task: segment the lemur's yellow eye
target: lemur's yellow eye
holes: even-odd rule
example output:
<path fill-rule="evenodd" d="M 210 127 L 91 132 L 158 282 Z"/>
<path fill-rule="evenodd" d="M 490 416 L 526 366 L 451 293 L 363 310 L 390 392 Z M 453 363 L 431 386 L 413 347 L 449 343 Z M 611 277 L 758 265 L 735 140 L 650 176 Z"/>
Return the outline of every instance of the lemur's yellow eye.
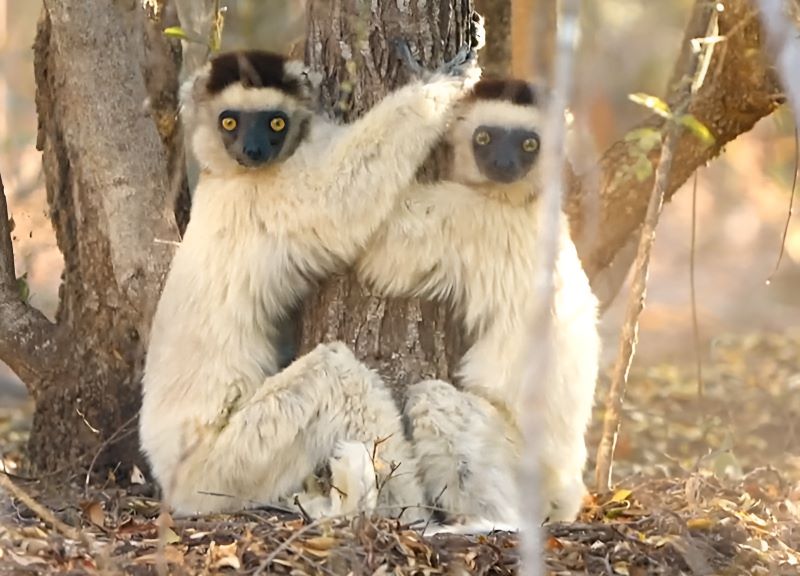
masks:
<path fill-rule="evenodd" d="M 232 117 L 228 116 L 221 119 L 221 125 L 223 129 L 229 132 L 235 130 L 238 124 L 236 119 Z"/>
<path fill-rule="evenodd" d="M 522 142 L 522 146 L 523 150 L 530 153 L 537 151 L 539 147 L 539 141 L 535 138 L 528 138 Z"/>
<path fill-rule="evenodd" d="M 475 142 L 479 145 L 483 146 L 489 144 L 491 140 L 490 134 L 486 130 L 482 130 L 477 132 L 475 136 Z"/>
<path fill-rule="evenodd" d="M 284 130 L 286 126 L 286 123 L 284 119 L 279 117 L 274 117 L 270 122 L 270 126 L 272 130 L 276 132 L 280 132 Z"/>

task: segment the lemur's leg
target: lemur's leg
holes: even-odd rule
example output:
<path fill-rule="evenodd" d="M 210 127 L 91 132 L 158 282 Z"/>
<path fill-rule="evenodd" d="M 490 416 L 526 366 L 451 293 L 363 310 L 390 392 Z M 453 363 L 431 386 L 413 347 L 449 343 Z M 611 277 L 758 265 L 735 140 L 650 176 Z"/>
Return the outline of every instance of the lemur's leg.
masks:
<path fill-rule="evenodd" d="M 555 334 L 557 353 L 552 364 L 553 372 L 539 383 L 545 392 L 539 415 L 541 419 L 541 433 L 539 440 L 542 484 L 545 504 L 550 506 L 546 516 L 551 521 L 574 521 L 581 508 L 586 491 L 583 478 L 587 457 L 585 434 L 591 419 L 599 365 L 600 341 L 596 327 L 593 298 L 587 286 L 583 303 L 575 293 L 570 292 L 570 306 L 578 307 L 571 317 L 566 311 L 559 311 Z M 574 266 L 579 267 L 578 259 L 574 257 Z"/>
<path fill-rule="evenodd" d="M 300 489 L 304 480 L 333 456 L 340 441 L 368 443 L 380 440 L 376 453 L 381 461 L 396 462 L 398 467 L 392 474 L 387 467 L 378 470 L 378 505 L 385 514 L 399 513 L 403 506 L 417 506 L 423 502 L 411 446 L 404 437 L 400 413 L 390 393 L 377 374 L 358 361 L 342 342 L 319 346 L 274 376 L 268 377 L 256 393 L 233 408 L 229 416 L 214 429 L 198 436 L 203 446 L 188 453 L 179 465 L 175 487 L 167 493 L 170 503 L 181 511 L 216 510 L 273 502 Z M 202 492 L 214 492 L 215 497 Z"/>
<path fill-rule="evenodd" d="M 404 413 L 412 430 L 413 443 L 421 480 L 426 497 L 433 505 L 443 510 L 446 522 L 458 521 L 468 524 L 484 521 L 514 526 L 518 525 L 516 486 L 516 475 L 518 456 L 516 448 L 519 444 L 514 427 L 496 408 L 479 396 L 459 390 L 446 382 L 434 380 L 421 382 L 410 387 Z"/>

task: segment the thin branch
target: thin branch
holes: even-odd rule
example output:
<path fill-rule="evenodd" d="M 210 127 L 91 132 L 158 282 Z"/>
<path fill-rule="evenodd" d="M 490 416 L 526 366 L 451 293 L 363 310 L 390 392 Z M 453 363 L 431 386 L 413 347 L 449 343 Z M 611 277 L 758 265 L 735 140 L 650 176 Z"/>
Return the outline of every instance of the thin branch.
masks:
<path fill-rule="evenodd" d="M 698 175 L 696 171 L 694 177 L 692 195 L 691 226 L 690 257 L 689 271 L 690 277 L 690 288 L 691 308 L 693 328 L 693 338 L 695 353 L 697 385 L 698 397 L 703 398 L 705 391 L 702 370 L 702 359 L 699 328 L 699 324 L 697 314 L 695 277 L 696 237 L 697 228 L 696 223 L 697 207 Z"/>
<path fill-rule="evenodd" d="M 798 172 L 800 169 L 800 136 L 797 125 L 797 120 L 794 130 L 794 149 L 795 147 L 793 178 L 791 187 L 789 203 L 787 214 L 782 234 L 779 252 L 774 268 L 767 280 L 765 284 L 769 285 L 778 271 L 784 255 L 788 233 L 794 209 L 794 202 L 796 190 L 798 182 Z"/>
<path fill-rule="evenodd" d="M 610 389 L 607 395 L 602 436 L 598 449 L 595 477 L 596 491 L 607 492 L 611 489 L 611 476 L 614 453 L 621 423 L 621 414 L 629 373 L 638 339 L 638 328 L 639 318 L 644 306 L 651 251 L 655 240 L 655 233 L 667 190 L 670 184 L 670 174 L 682 129 L 679 120 L 690 107 L 693 93 L 700 88 L 705 69 L 700 66 L 706 55 L 701 52 L 688 60 L 686 73 L 680 78 L 681 98 L 667 126 L 667 133 L 661 149 L 660 158 L 642 230 L 634 267 L 634 274 L 624 322 L 618 355 L 613 370 Z M 718 14 L 715 6 L 706 6 L 704 31 L 711 29 Z M 708 44 L 705 49 L 712 50 L 714 45 Z"/>
<path fill-rule="evenodd" d="M 82 542 L 84 539 L 80 531 L 73 527 L 66 524 L 57 518 L 54 513 L 39 503 L 29 494 L 24 490 L 16 485 L 6 474 L 0 474 L 0 488 L 4 489 L 20 501 L 39 517 L 43 521 L 71 540 Z"/>
<path fill-rule="evenodd" d="M 84 497 L 88 498 L 91 476 L 98 458 L 103 452 L 109 446 L 126 438 L 137 431 L 136 428 L 131 429 L 127 428 L 136 421 L 140 413 L 137 409 L 136 413 L 127 420 L 105 440 L 98 447 L 91 461 L 84 478 Z"/>
<path fill-rule="evenodd" d="M 42 377 L 52 359 L 57 347 L 53 332 L 53 325 L 37 310 L 29 306 L 21 299 L 15 272 L 10 220 L 4 187 L 0 175 L 0 357 L 31 390 Z"/>

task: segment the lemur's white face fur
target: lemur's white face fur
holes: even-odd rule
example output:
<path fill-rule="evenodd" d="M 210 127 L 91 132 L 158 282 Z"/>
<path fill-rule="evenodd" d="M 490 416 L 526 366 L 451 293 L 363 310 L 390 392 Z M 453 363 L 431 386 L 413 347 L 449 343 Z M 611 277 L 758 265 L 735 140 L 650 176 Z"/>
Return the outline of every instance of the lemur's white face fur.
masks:
<path fill-rule="evenodd" d="M 266 168 L 291 156 L 305 136 L 312 113 L 311 109 L 316 87 L 309 74 L 300 62 L 287 60 L 282 56 L 262 51 L 241 51 L 222 54 L 213 59 L 181 88 L 183 124 L 192 132 L 192 148 L 202 170 L 217 175 L 227 175 Z"/>
<path fill-rule="evenodd" d="M 482 80 L 476 84 L 473 94 L 460 105 L 456 119 L 446 137 L 453 151 L 452 166 L 448 179 L 472 186 L 488 185 L 494 190 L 519 183 L 525 185 L 533 191 L 532 182 L 538 172 L 538 159 L 541 141 L 542 112 L 538 105 L 539 96 L 532 85 L 516 80 Z"/>

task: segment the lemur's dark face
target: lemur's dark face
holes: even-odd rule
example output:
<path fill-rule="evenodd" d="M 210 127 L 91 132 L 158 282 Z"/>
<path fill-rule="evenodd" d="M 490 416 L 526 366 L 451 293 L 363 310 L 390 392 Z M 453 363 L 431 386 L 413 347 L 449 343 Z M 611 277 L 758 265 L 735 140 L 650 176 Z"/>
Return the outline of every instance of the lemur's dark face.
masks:
<path fill-rule="evenodd" d="M 279 55 L 261 51 L 228 52 L 215 57 L 194 77 L 182 86 L 181 95 L 184 122 L 192 128 L 192 150 L 204 172 L 216 175 L 237 175 L 250 170 L 256 171 L 287 160 L 305 140 L 313 115 L 312 104 L 315 99 L 316 87 L 303 63 L 287 60 Z"/>
<path fill-rule="evenodd" d="M 473 96 L 464 100 L 458 107 L 455 120 L 445 138 L 452 151 L 452 161 L 448 175 L 448 179 L 471 186 L 478 186 L 484 192 L 491 194 L 533 196 L 538 188 L 538 172 L 542 115 L 534 87 L 523 81 L 511 79 L 482 80 L 476 84 Z"/>
<path fill-rule="evenodd" d="M 540 143 L 539 136 L 536 131 L 522 128 L 493 125 L 480 125 L 474 130 L 472 140 L 472 148 L 476 165 L 482 174 L 489 180 L 500 183 L 513 183 L 523 178 L 530 172 L 538 157 Z"/>
<path fill-rule="evenodd" d="M 279 158 L 286 142 L 286 137 L 290 130 L 290 116 L 280 109 L 269 109 L 267 110 L 225 110 L 219 114 L 218 128 L 228 154 L 244 167 L 259 167 L 274 161 Z"/>

